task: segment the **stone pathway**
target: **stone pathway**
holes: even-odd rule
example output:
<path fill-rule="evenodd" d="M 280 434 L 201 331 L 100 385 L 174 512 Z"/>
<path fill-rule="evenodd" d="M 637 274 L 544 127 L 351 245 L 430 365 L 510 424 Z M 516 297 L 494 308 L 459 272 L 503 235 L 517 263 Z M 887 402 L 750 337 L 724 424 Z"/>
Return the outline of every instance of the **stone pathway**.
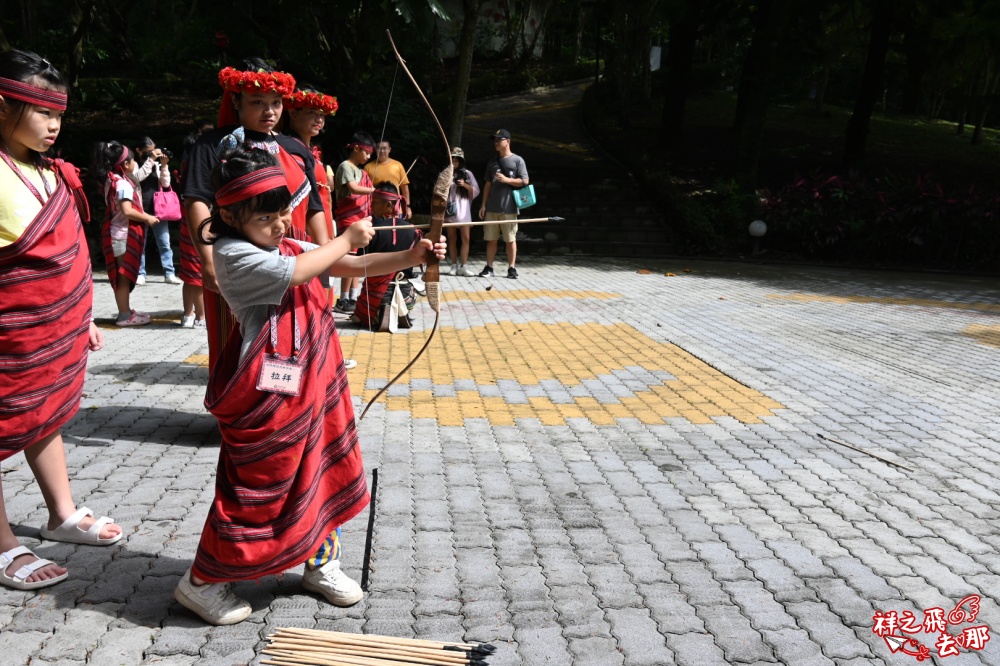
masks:
<path fill-rule="evenodd" d="M 23 543 L 71 568 L 70 579 L 39 594 L 0 590 L 0 652 L 3 664 L 258 664 L 267 634 L 286 626 L 495 643 L 491 666 L 726 664 L 916 664 L 872 630 L 875 613 L 893 614 L 905 629 L 909 611 L 919 633 L 885 632 L 918 641 L 943 665 L 999 664 L 998 640 L 977 649 L 977 627 L 1000 628 L 1000 319 L 1000 288 L 986 279 L 696 262 L 565 261 L 530 257 L 517 280 L 446 277 L 441 329 L 429 352 L 360 425 L 366 465 L 380 476 L 370 595 L 353 609 L 336 609 L 299 588 L 301 569 L 236 588 L 255 608 L 249 620 L 233 627 L 209 628 L 170 599 L 178 578 L 190 564 L 213 492 L 219 436 L 201 404 L 206 380 L 204 331 L 179 329 L 180 288 L 153 279 L 134 293 L 134 306 L 155 313 L 156 323 L 143 329 L 106 329 L 107 349 L 93 355 L 82 410 L 65 430 L 73 488 L 79 503 L 117 518 L 128 537 L 107 550 L 38 540 L 44 505 L 22 455 L 8 460 L 2 470 L 8 512 Z M 371 335 L 340 320 L 343 346 L 360 364 L 350 372 L 356 407 L 405 363 L 430 327 L 430 313 L 422 303 L 409 333 Z M 969 646 L 941 659 L 934 607 L 948 613 L 968 594 L 981 598 L 976 621 L 944 625 Z M 366 521 L 360 517 L 345 527 L 345 569 L 359 577 Z M 95 314 L 107 326 L 114 310 L 111 289 L 98 276 Z M 888 464 L 835 442 L 861 447 L 907 467 Z"/>

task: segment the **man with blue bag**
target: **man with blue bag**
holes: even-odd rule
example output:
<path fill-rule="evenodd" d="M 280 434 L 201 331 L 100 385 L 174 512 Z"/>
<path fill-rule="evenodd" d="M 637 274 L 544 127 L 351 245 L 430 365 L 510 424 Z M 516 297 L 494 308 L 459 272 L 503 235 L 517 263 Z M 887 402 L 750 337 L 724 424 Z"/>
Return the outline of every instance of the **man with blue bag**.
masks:
<path fill-rule="evenodd" d="M 486 267 L 479 273 L 480 277 L 494 277 L 493 263 L 497 250 L 498 239 L 502 236 L 506 246 L 506 253 L 509 265 L 507 277 L 516 280 L 518 276 L 515 266 L 517 251 L 516 241 L 518 209 L 534 203 L 533 191 L 522 192 L 518 206 L 518 191 L 529 187 L 529 177 L 524 160 L 510 150 L 511 136 L 507 130 L 501 128 L 492 137 L 497 155 L 488 161 L 485 173 L 482 201 L 479 212 L 480 219 L 503 221 L 503 224 L 484 227 L 484 239 L 486 243 Z"/>

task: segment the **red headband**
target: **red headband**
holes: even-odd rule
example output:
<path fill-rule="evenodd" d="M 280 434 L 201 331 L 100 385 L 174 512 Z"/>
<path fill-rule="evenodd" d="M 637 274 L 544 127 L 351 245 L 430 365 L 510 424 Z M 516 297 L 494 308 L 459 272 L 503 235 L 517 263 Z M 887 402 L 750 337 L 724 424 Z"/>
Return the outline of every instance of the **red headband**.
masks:
<path fill-rule="evenodd" d="M 401 195 L 386 191 L 377 189 L 371 194 L 374 198 L 392 202 L 398 201 L 403 198 Z"/>
<path fill-rule="evenodd" d="M 62 111 L 67 109 L 68 97 L 67 93 L 44 88 L 6 78 L 0 77 L 0 95 L 31 104 Z"/>
<path fill-rule="evenodd" d="M 370 153 L 374 153 L 374 147 L 371 145 L 358 142 L 354 142 L 345 146 L 349 149 L 353 149 L 356 146 Z"/>
<path fill-rule="evenodd" d="M 231 205 L 279 187 L 287 187 L 287 181 L 283 171 L 280 167 L 266 167 L 239 177 L 228 183 L 217 191 L 215 197 L 217 204 L 222 207 Z"/>
<path fill-rule="evenodd" d="M 336 97 L 327 95 L 313 91 L 299 90 L 284 98 L 284 105 L 292 109 L 317 109 L 322 111 L 326 115 L 334 115 L 339 107 Z"/>

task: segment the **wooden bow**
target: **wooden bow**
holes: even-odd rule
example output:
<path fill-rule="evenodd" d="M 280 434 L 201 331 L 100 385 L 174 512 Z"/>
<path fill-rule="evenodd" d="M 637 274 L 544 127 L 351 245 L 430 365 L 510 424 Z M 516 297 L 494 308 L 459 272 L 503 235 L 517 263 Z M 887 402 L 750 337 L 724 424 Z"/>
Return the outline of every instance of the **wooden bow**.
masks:
<path fill-rule="evenodd" d="M 412 74 L 407 67 L 392 38 L 391 33 L 387 30 L 388 38 L 398 62 L 416 89 L 433 119 L 444 145 L 447 165 L 438 175 L 433 191 L 431 203 L 431 222 L 426 236 L 434 243 L 439 242 L 443 227 L 449 191 L 453 178 L 453 168 L 451 160 L 451 148 L 446 134 L 430 103 Z M 426 298 L 435 315 L 433 326 L 425 342 L 415 356 L 404 368 L 373 396 L 362 412 L 358 420 L 362 420 L 376 400 L 417 362 L 432 341 L 437 329 L 440 315 L 440 279 L 439 260 L 433 252 L 429 256 L 423 278 L 426 288 Z"/>

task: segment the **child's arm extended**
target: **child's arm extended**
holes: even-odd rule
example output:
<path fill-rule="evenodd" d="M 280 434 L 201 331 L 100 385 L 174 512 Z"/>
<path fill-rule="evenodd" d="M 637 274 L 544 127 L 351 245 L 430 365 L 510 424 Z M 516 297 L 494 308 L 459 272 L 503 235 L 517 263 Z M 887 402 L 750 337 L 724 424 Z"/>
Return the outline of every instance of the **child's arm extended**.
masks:
<path fill-rule="evenodd" d="M 375 187 L 363 187 L 358 182 L 349 181 L 345 183 L 346 188 L 353 194 L 358 195 L 370 195 L 375 191 Z"/>
<path fill-rule="evenodd" d="M 150 225 L 155 225 L 161 221 L 154 216 L 147 214 L 138 210 L 133 206 L 131 201 L 123 199 L 119 201 L 119 206 L 121 211 L 126 218 L 132 221 L 146 223 Z"/>
<path fill-rule="evenodd" d="M 348 227 L 346 232 L 320 247 L 302 253 L 297 256 L 290 284 L 293 287 L 303 284 L 325 272 L 332 271 L 331 267 L 343 258 L 354 248 L 366 247 L 374 236 L 375 232 L 371 225 L 371 218 L 366 218 L 355 222 Z"/>
<path fill-rule="evenodd" d="M 335 277 L 362 277 L 388 274 L 423 263 L 427 263 L 428 259 L 435 255 L 439 260 L 446 256 L 447 243 L 442 235 L 439 242 L 433 245 L 429 239 L 423 239 L 411 249 L 403 252 L 390 252 L 369 254 L 361 256 L 348 255 L 343 257 L 330 268 L 330 274 Z"/>

